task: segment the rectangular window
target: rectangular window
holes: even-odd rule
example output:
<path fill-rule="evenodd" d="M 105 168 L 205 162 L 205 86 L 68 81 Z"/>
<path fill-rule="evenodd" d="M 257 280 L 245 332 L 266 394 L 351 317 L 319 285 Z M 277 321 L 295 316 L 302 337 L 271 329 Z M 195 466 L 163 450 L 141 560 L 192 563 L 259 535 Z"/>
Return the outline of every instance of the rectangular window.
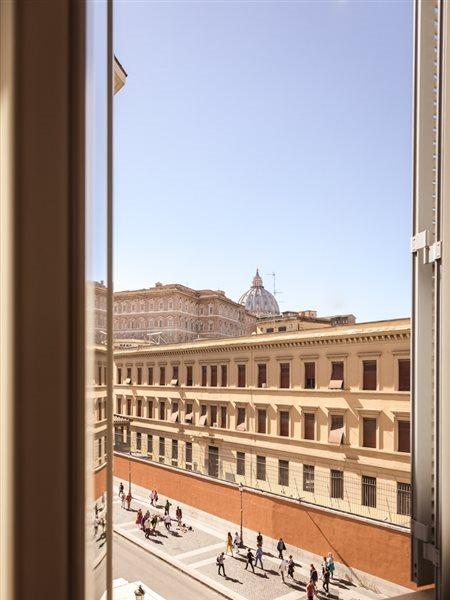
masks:
<path fill-rule="evenodd" d="M 102 438 L 98 438 L 97 442 L 98 444 L 98 458 L 101 459 L 102 455 Z"/>
<path fill-rule="evenodd" d="M 193 369 L 192 365 L 188 365 L 186 368 L 186 385 L 188 386 L 192 386 L 193 384 Z"/>
<path fill-rule="evenodd" d="M 287 330 L 286 326 L 282 326 L 278 327 L 278 332 L 285 332 Z"/>
<path fill-rule="evenodd" d="M 411 484 L 407 483 L 397 482 L 397 513 L 400 515 L 411 516 Z"/>
<path fill-rule="evenodd" d="M 377 422 L 376 418 L 369 418 L 363 417 L 363 447 L 372 448 L 376 448 L 376 428 Z"/>
<path fill-rule="evenodd" d="M 290 388 L 290 363 L 280 363 L 280 388 Z"/>
<path fill-rule="evenodd" d="M 246 368 L 245 364 L 242 364 L 238 365 L 238 387 L 246 387 Z"/>
<path fill-rule="evenodd" d="M 211 365 L 210 370 L 210 385 L 213 387 L 217 387 L 218 382 L 217 379 L 217 365 Z"/>
<path fill-rule="evenodd" d="M 280 411 L 279 431 L 279 435 L 282 436 L 289 437 L 289 424 L 290 420 L 289 415 L 289 411 Z"/>
<path fill-rule="evenodd" d="M 171 410 L 171 414 L 170 421 L 174 423 L 177 423 L 179 420 L 179 407 L 178 402 L 174 401 L 172 401 Z"/>
<path fill-rule="evenodd" d="M 98 366 L 98 385 L 102 385 L 102 367 L 100 366 Z"/>
<path fill-rule="evenodd" d="M 314 362 L 307 362 L 304 364 L 305 372 L 305 378 L 304 385 L 305 389 L 315 389 L 316 385 L 315 370 L 315 366 L 316 366 Z"/>
<path fill-rule="evenodd" d="M 341 360 L 337 362 L 332 362 L 332 369 L 330 381 L 329 385 L 329 389 L 342 389 L 344 385 L 344 364 Z"/>
<path fill-rule="evenodd" d="M 191 403 L 187 403 L 186 406 L 185 421 L 194 424 L 194 419 L 193 406 Z"/>
<path fill-rule="evenodd" d="M 343 471 L 331 469 L 330 474 L 330 498 L 340 499 L 344 499 L 344 486 Z"/>
<path fill-rule="evenodd" d="M 328 441 L 329 443 L 342 444 L 344 435 L 344 416 L 340 415 L 332 414 L 331 419 L 329 435 Z"/>
<path fill-rule="evenodd" d="M 304 416 L 304 439 L 310 440 L 314 440 L 315 438 L 315 414 L 313 413 L 305 413 Z"/>
<path fill-rule="evenodd" d="M 221 406 L 221 420 L 220 427 L 223 428 L 227 428 L 227 407 L 225 406 Z"/>
<path fill-rule="evenodd" d="M 139 432 L 137 432 L 136 435 L 136 449 L 137 451 L 141 451 L 142 449 L 142 434 Z"/>
<path fill-rule="evenodd" d="M 101 400 L 98 400 L 97 405 L 97 421 L 101 421 L 102 419 L 102 405 Z"/>
<path fill-rule="evenodd" d="M 153 435 L 149 434 L 147 436 L 147 453 L 150 457 L 153 453 Z"/>
<path fill-rule="evenodd" d="M 137 384 L 140 385 L 142 384 L 142 369 L 141 367 L 137 367 Z"/>
<path fill-rule="evenodd" d="M 257 428 L 258 426 L 257 432 L 259 433 L 266 434 L 267 432 L 267 411 L 264 409 L 258 409 L 257 412 L 258 417 Z"/>
<path fill-rule="evenodd" d="M 211 405 L 210 410 L 211 426 L 218 425 L 217 420 L 218 411 L 216 405 Z"/>
<path fill-rule="evenodd" d="M 137 401 L 137 415 L 138 417 L 142 417 L 142 401 L 143 400 L 139 399 Z"/>
<path fill-rule="evenodd" d="M 179 367 L 177 366 L 173 366 L 172 369 L 172 380 L 175 381 L 175 379 L 178 383 L 179 373 Z"/>
<path fill-rule="evenodd" d="M 314 465 L 309 465 L 303 464 L 303 491 L 314 493 L 314 489 L 315 469 Z"/>
<path fill-rule="evenodd" d="M 163 421 L 164 419 L 165 421 L 165 402 L 161 401 L 160 400 L 159 407 L 159 420 Z"/>
<path fill-rule="evenodd" d="M 153 385 L 153 369 L 154 368 L 150 367 L 148 369 L 148 385 Z"/>
<path fill-rule="evenodd" d="M 267 365 L 265 364 L 258 364 L 257 366 L 258 370 L 257 385 L 259 388 L 266 387 L 267 383 Z"/>
<path fill-rule="evenodd" d="M 161 437 L 159 439 L 159 461 L 160 463 L 164 463 L 165 457 L 165 438 Z"/>
<path fill-rule="evenodd" d="M 377 360 L 363 360 L 363 390 L 377 390 Z"/>
<path fill-rule="evenodd" d="M 257 455 L 256 460 L 256 479 L 261 481 L 265 481 L 266 479 L 266 457 Z"/>
<path fill-rule="evenodd" d="M 104 376 L 103 380 L 104 384 L 105 386 L 107 382 L 107 368 L 105 365 L 103 369 Z"/>
<path fill-rule="evenodd" d="M 272 333 L 274 332 L 274 328 L 272 327 L 268 327 L 270 328 L 267 328 L 266 332 L 268 333 Z"/>
<path fill-rule="evenodd" d="M 280 486 L 287 487 L 289 486 L 289 461 L 279 459 L 278 464 L 278 483 Z"/>
<path fill-rule="evenodd" d="M 237 475 L 245 476 L 245 453 L 243 452 L 237 452 L 237 462 L 236 471 Z"/>
<path fill-rule="evenodd" d="M 201 385 L 203 386 L 207 386 L 207 367 L 206 365 L 202 365 L 201 368 Z"/>
<path fill-rule="evenodd" d="M 221 365 L 221 386 L 223 387 L 227 387 L 227 365 Z"/>
<path fill-rule="evenodd" d="M 165 384 L 165 367 L 161 366 L 160 369 L 160 383 L 159 381 L 160 386 L 164 386 Z"/>
<path fill-rule="evenodd" d="M 410 391 L 410 359 L 402 359 L 398 361 L 398 391 Z"/>
<path fill-rule="evenodd" d="M 408 453 L 411 451 L 410 444 L 410 421 L 398 421 L 398 452 L 404 452 Z"/>
<path fill-rule="evenodd" d="M 127 415 L 130 416 L 132 415 L 132 411 L 131 398 L 127 398 Z"/>
<path fill-rule="evenodd" d="M 178 466 L 178 440 L 176 439 L 172 439 L 172 466 Z"/>
<path fill-rule="evenodd" d="M 246 424 L 246 411 L 244 407 L 238 407 L 237 412 L 237 426 L 244 425 Z"/>
<path fill-rule="evenodd" d="M 121 414 L 121 406 L 122 402 L 120 397 L 116 397 L 116 412 L 117 414 Z"/>
<path fill-rule="evenodd" d="M 118 384 L 122 384 L 122 370 L 119 366 L 117 369 L 117 382 Z"/>
<path fill-rule="evenodd" d="M 186 442 L 185 449 L 185 461 L 187 464 L 191 464 L 192 462 L 192 442 Z"/>
<path fill-rule="evenodd" d="M 369 507 L 376 508 L 376 478 L 369 476 L 362 476 L 362 505 Z"/>
<path fill-rule="evenodd" d="M 153 401 L 151 400 L 147 400 L 147 418 L 152 419 L 153 417 Z"/>
<path fill-rule="evenodd" d="M 127 369 L 127 382 L 130 383 L 132 382 L 132 368 L 130 367 L 128 368 Z"/>
<path fill-rule="evenodd" d="M 208 475 L 217 478 L 219 475 L 219 448 L 212 446 L 208 446 Z"/>

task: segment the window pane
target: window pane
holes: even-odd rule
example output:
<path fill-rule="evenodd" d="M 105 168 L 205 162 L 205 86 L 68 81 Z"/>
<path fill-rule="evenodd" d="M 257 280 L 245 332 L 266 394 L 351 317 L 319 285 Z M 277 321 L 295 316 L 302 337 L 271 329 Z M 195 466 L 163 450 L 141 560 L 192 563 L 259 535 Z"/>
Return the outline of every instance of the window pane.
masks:
<path fill-rule="evenodd" d="M 363 390 L 377 390 L 377 364 L 376 360 L 371 360 L 369 361 L 363 361 Z"/>
<path fill-rule="evenodd" d="M 266 432 L 267 412 L 265 409 L 258 409 L 257 413 L 258 415 L 258 433 L 262 433 L 265 434 Z"/>
<path fill-rule="evenodd" d="M 289 388 L 290 386 L 290 364 L 288 363 L 281 363 L 280 366 L 280 388 Z"/>
<path fill-rule="evenodd" d="M 368 476 L 362 476 L 362 505 L 375 508 L 376 506 L 376 478 Z"/>
<path fill-rule="evenodd" d="M 377 422 L 375 418 L 363 418 L 363 447 L 376 448 L 376 430 Z"/>
<path fill-rule="evenodd" d="M 303 464 L 303 491 L 314 493 L 314 489 L 315 487 L 314 483 L 315 475 L 315 469 L 313 465 L 309 465 Z"/>
<path fill-rule="evenodd" d="M 410 359 L 402 359 L 398 361 L 398 387 L 399 391 L 410 391 Z"/>
<path fill-rule="evenodd" d="M 245 476 L 245 453 L 243 452 L 239 452 L 238 450 L 237 455 L 237 465 L 236 469 L 237 475 L 240 475 Z"/>
<path fill-rule="evenodd" d="M 308 440 L 314 440 L 315 438 L 315 414 L 313 413 L 305 413 L 304 416 L 304 438 Z"/>
<path fill-rule="evenodd" d="M 266 479 L 266 458 L 262 456 L 257 456 L 257 461 L 256 468 L 257 466 L 256 479 L 258 480 L 265 481 Z"/>
<path fill-rule="evenodd" d="M 410 453 L 410 421 L 398 421 L 398 452 L 405 452 Z"/>

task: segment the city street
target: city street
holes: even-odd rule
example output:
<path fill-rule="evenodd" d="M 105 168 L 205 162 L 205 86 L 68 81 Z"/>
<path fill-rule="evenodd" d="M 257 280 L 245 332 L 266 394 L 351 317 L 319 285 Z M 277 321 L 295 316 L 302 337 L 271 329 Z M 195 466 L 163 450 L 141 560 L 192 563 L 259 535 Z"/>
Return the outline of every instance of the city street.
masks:
<path fill-rule="evenodd" d="M 292 553 L 295 563 L 295 580 L 287 578 L 284 584 L 277 569 L 280 563 L 276 551 L 276 540 L 264 538 L 264 569 L 256 568 L 254 573 L 250 570 L 245 570 L 245 550 L 234 556 L 227 555 L 225 562 L 226 578 L 217 574 L 216 557 L 221 551 L 225 551 L 225 540 L 227 531 L 234 532 L 238 526 L 226 522 L 219 518 L 183 504 L 183 521 L 193 530 L 183 531 L 176 529 L 175 510 L 178 503 L 170 498 L 172 522 L 171 532 L 166 530 L 163 523 L 158 524 L 156 534 L 147 539 L 135 523 L 137 511 L 140 507 L 144 512 L 149 508 L 151 514 L 157 512 L 162 515 L 166 498 L 160 496 L 157 508 L 150 507 L 149 490 L 133 484 L 131 511 L 122 508 L 118 496 L 114 500 L 114 520 L 115 540 L 118 534 L 133 543 L 126 546 L 131 573 L 127 575 L 119 571 L 114 573 L 115 578 L 121 576 L 127 579 L 141 579 L 148 583 L 140 569 L 150 570 L 143 555 L 147 554 L 165 570 L 169 569 L 171 579 L 188 580 L 187 574 L 208 586 L 202 589 L 204 598 L 215 598 L 214 589 L 219 590 L 224 595 L 235 600 L 300 600 L 306 597 L 305 587 L 309 577 L 309 565 L 313 562 L 320 573 L 321 558 L 291 546 L 287 548 L 286 556 Z M 349 577 L 347 569 L 337 563 L 336 578 L 330 582 L 330 595 L 323 593 L 321 580 L 318 587 L 318 597 L 345 600 L 378 600 L 406 591 L 398 586 L 391 590 L 379 589 L 380 580 L 362 581 L 359 573 L 353 571 L 353 578 Z M 256 533 L 244 528 L 244 541 L 255 550 Z M 167 577 L 162 575 L 160 590 L 165 591 Z M 120 553 L 115 549 L 114 560 L 116 566 Z M 133 559 L 134 551 L 139 557 L 137 566 Z M 115 489 L 119 485 L 116 478 Z M 203 584 L 194 582 L 199 587 Z"/>
<path fill-rule="evenodd" d="M 131 542 L 114 533 L 113 564 L 113 579 L 123 578 L 131 582 L 136 581 L 142 581 L 150 588 L 159 594 L 166 600 L 180 600 L 180 598 L 190 598 L 198 600 L 216 600 L 222 597 L 187 575 L 177 572 L 174 568 L 140 548 Z M 101 568 L 96 572 L 97 584 L 97 589 L 101 588 L 100 584 L 104 579 L 104 572 Z"/>

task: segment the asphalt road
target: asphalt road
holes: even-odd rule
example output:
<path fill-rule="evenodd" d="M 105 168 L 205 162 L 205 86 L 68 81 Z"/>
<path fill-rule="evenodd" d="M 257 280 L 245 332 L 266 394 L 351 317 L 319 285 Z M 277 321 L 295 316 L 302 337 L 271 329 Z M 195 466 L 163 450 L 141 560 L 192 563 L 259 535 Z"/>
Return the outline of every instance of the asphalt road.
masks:
<path fill-rule="evenodd" d="M 222 596 L 203 585 L 132 543 L 114 533 L 113 564 L 114 579 L 121 577 L 131 582 L 140 580 L 167 600 L 178 600 L 185 598 L 200 600 L 223 600 Z M 96 586 L 98 590 L 102 586 L 104 574 L 99 564 L 96 574 Z"/>

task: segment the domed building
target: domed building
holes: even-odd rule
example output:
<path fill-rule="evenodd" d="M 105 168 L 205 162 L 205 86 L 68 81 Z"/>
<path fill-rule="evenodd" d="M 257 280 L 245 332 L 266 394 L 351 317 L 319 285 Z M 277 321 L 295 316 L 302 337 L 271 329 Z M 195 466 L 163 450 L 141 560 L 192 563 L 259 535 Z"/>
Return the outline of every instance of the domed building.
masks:
<path fill-rule="evenodd" d="M 266 290 L 263 285 L 263 281 L 257 268 L 256 274 L 253 280 L 251 288 L 241 296 L 238 302 L 244 306 L 249 312 L 258 317 L 264 317 L 278 315 L 280 314 L 279 306 L 273 294 Z"/>

